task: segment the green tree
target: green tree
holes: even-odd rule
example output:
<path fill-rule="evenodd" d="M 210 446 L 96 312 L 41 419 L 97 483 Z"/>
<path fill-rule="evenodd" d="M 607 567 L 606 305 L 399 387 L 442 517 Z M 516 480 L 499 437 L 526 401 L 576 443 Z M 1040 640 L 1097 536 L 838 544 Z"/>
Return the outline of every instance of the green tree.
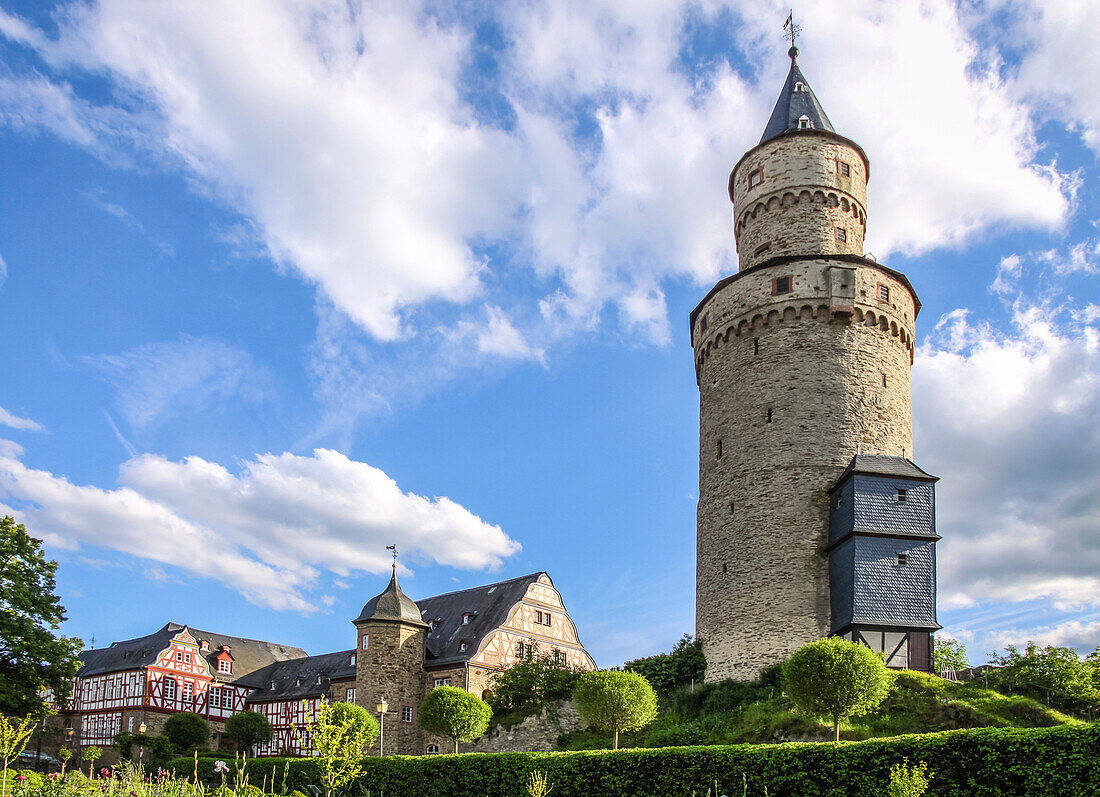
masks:
<path fill-rule="evenodd" d="M 233 714 L 225 722 L 225 733 L 236 742 L 239 751 L 247 753 L 256 745 L 271 741 L 274 735 L 273 728 L 265 716 L 255 711 L 246 711 Z"/>
<path fill-rule="evenodd" d="M 705 676 L 706 664 L 701 641 L 693 638 L 691 634 L 685 634 L 670 653 L 657 655 L 626 662 L 622 669 L 642 674 L 658 692 L 665 693 L 693 681 L 702 682 Z"/>
<path fill-rule="evenodd" d="M 549 652 L 537 652 L 533 646 L 525 657 L 509 668 L 493 675 L 485 700 L 496 715 L 514 711 L 535 711 L 553 701 L 569 699 L 581 670 L 570 666 Z"/>
<path fill-rule="evenodd" d="M 9 762 L 17 758 L 23 751 L 36 726 L 35 720 L 30 717 L 17 721 L 0 715 L 0 757 L 3 763 L 3 775 L 0 784 L 0 795 L 7 795 L 6 785 Z"/>
<path fill-rule="evenodd" d="M 432 734 L 451 739 L 454 743 L 454 752 L 458 753 L 459 742 L 472 742 L 484 734 L 492 717 L 492 710 L 487 702 L 463 689 L 450 686 L 439 686 L 429 692 L 420 705 L 418 713 L 418 721 L 422 728 Z"/>
<path fill-rule="evenodd" d="M 327 797 L 331 797 L 334 791 L 342 788 L 360 775 L 362 771 L 362 761 L 365 750 L 371 746 L 379 736 L 379 724 L 365 708 L 345 702 L 329 703 L 322 698 L 316 718 L 302 730 L 294 728 L 300 746 L 305 750 L 311 747 L 320 756 Z"/>
<path fill-rule="evenodd" d="M 1094 702 L 1100 699 L 1093 677 L 1093 667 L 1072 648 L 1049 646 L 1042 648 L 1029 641 L 1023 651 L 1012 645 L 1007 646 L 1003 655 L 993 654 L 991 662 L 1000 668 L 990 673 L 990 679 L 997 688 L 1004 691 L 1027 694 L 1040 699 L 1053 697 L 1058 698 L 1068 697 Z"/>
<path fill-rule="evenodd" d="M 82 640 L 53 634 L 66 617 L 55 591 L 56 562 L 45 560 L 40 541 L 29 536 L 24 528 L 8 516 L 0 520 L 0 714 L 42 717 L 45 711 L 43 692 L 49 689 L 60 704 L 66 702 L 74 678 L 80 666 L 78 655 L 83 646 Z"/>
<path fill-rule="evenodd" d="M 959 671 L 969 668 L 969 663 L 965 646 L 956 639 L 947 637 L 934 639 L 933 666 L 935 674 L 941 675 L 947 670 Z"/>
<path fill-rule="evenodd" d="M 180 712 L 171 715 L 165 722 L 162 732 L 180 752 L 190 753 L 195 750 L 206 750 L 211 733 L 209 724 L 201 715 L 191 712 Z"/>
<path fill-rule="evenodd" d="M 585 721 L 614 735 L 613 747 L 618 750 L 619 732 L 639 730 L 649 724 L 656 717 L 658 706 L 656 693 L 646 678 L 635 672 L 593 671 L 582 674 L 573 693 L 573 700 L 578 712 Z"/>
<path fill-rule="evenodd" d="M 802 645 L 783 666 L 783 681 L 786 692 L 799 708 L 807 713 L 830 716 L 833 721 L 833 739 L 839 741 L 839 723 L 844 717 L 867 712 L 879 705 L 887 695 L 893 682 L 893 677 L 880 656 L 865 646 L 834 637 L 830 637 Z"/>
<path fill-rule="evenodd" d="M 101 758 L 103 754 L 102 748 L 94 745 L 83 748 L 81 752 L 81 758 L 89 764 L 89 779 L 94 776 L 93 770 L 95 762 Z"/>

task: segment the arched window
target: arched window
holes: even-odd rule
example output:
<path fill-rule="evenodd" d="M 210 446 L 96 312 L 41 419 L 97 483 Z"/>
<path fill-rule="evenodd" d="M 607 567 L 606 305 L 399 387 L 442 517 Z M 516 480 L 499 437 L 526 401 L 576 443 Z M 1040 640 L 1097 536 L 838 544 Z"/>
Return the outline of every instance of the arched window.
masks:
<path fill-rule="evenodd" d="M 794 84 L 794 92 L 806 92 L 806 85 L 802 82 L 799 81 Z"/>
<path fill-rule="evenodd" d="M 426 746 L 426 754 L 432 755 L 433 754 L 439 754 L 439 749 L 438 745 L 430 744 Z"/>

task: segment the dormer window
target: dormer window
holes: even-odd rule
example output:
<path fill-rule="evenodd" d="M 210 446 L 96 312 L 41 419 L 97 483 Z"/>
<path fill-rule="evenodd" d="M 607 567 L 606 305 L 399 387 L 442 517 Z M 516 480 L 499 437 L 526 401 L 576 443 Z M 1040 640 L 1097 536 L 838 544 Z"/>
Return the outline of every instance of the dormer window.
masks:
<path fill-rule="evenodd" d="M 349 655 L 349 666 L 356 666 L 357 660 L 357 656 L 354 652 Z"/>
<path fill-rule="evenodd" d="M 471 622 L 473 615 L 472 613 L 465 613 L 462 615 L 461 622 L 464 625 L 468 624 Z"/>
<path fill-rule="evenodd" d="M 317 674 L 316 678 L 316 682 L 317 684 L 321 684 L 322 680 L 322 676 L 321 674 Z"/>
<path fill-rule="evenodd" d="M 807 115 L 803 114 L 798 121 L 798 129 L 813 129 L 814 126 L 812 121 Z"/>
<path fill-rule="evenodd" d="M 897 562 L 898 566 L 903 566 L 907 565 L 908 558 L 908 554 L 904 553 L 897 553 Z"/>
<path fill-rule="evenodd" d="M 899 488 L 897 491 L 897 500 L 899 503 L 903 502 L 907 502 L 907 498 L 908 490 Z"/>
<path fill-rule="evenodd" d="M 435 625 L 435 621 L 433 620 L 429 620 L 427 624 L 429 633 L 433 633 Z"/>
<path fill-rule="evenodd" d="M 200 640 L 200 650 L 204 652 L 210 650 L 210 643 L 206 640 Z"/>
<path fill-rule="evenodd" d="M 225 674 L 231 674 L 232 670 L 232 662 L 227 659 L 218 659 L 218 672 Z"/>
<path fill-rule="evenodd" d="M 467 648 L 467 644 L 465 640 L 460 640 L 459 647 L 459 651 L 461 652 L 465 652 Z"/>
<path fill-rule="evenodd" d="M 794 84 L 793 90 L 796 92 L 806 92 L 806 86 L 803 82 L 799 81 Z"/>

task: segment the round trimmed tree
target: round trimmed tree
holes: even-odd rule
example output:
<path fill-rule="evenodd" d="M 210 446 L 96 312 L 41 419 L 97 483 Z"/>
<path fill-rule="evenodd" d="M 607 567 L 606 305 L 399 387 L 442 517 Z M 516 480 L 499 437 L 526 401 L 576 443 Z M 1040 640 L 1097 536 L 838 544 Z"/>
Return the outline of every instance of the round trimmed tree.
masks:
<path fill-rule="evenodd" d="M 162 732 L 180 752 L 188 752 L 207 749 L 210 736 L 210 725 L 201 715 L 191 712 L 181 712 L 172 715 L 165 721 Z"/>
<path fill-rule="evenodd" d="M 613 748 L 618 750 L 619 732 L 639 730 L 649 724 L 657 716 L 657 697 L 648 680 L 636 672 L 602 671 L 585 672 L 579 679 L 573 693 L 573 700 L 578 712 L 587 723 L 614 734 Z"/>
<path fill-rule="evenodd" d="M 422 728 L 429 733 L 451 739 L 454 743 L 454 750 L 457 754 L 460 741 L 467 744 L 481 737 L 487 729 L 492 716 L 492 709 L 485 701 L 461 688 L 449 686 L 439 686 L 430 691 L 419 706 L 418 721 Z"/>
<path fill-rule="evenodd" d="M 879 655 L 863 645 L 834 637 L 830 637 L 806 644 L 799 648 L 783 666 L 783 681 L 785 690 L 797 707 L 809 714 L 824 715 L 832 717 L 834 740 L 839 741 L 839 725 L 842 718 L 867 712 L 878 706 L 887 695 L 893 682 L 893 676 Z"/>
<path fill-rule="evenodd" d="M 250 752 L 254 746 L 270 742 L 274 735 L 273 729 L 266 716 L 254 711 L 246 711 L 233 714 L 225 722 L 225 733 L 236 742 L 238 750 L 242 752 Z"/>

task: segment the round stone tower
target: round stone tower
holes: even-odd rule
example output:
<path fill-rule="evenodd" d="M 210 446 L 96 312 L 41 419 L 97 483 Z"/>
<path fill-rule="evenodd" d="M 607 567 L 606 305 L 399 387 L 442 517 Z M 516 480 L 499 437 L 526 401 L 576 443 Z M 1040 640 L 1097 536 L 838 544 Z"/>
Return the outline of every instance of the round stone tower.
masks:
<path fill-rule="evenodd" d="M 791 69 L 760 143 L 740 158 L 729 179 L 740 271 L 718 282 L 690 316 L 700 400 L 700 483 L 697 536 L 697 629 L 708 663 L 707 680 L 752 679 L 803 644 L 831 633 L 828 557 L 829 490 L 856 453 L 912 457 L 910 373 L 918 300 L 906 277 L 863 254 L 869 162 L 860 145 L 836 133 L 797 64 L 798 49 L 791 47 Z"/>

